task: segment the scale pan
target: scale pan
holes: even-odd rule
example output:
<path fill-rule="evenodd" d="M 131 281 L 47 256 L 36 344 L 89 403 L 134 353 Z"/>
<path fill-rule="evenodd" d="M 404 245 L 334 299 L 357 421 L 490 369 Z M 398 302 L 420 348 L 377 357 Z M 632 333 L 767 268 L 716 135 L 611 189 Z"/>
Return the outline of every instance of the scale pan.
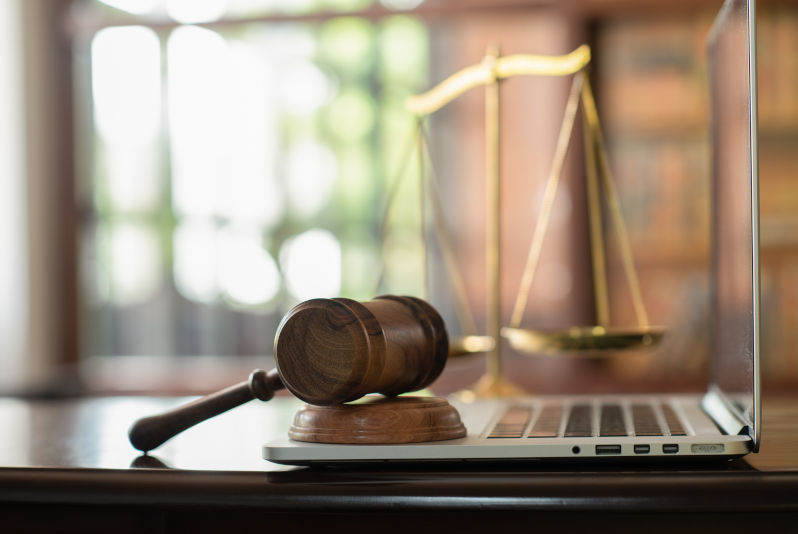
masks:
<path fill-rule="evenodd" d="M 501 332 L 513 348 L 523 353 L 534 354 L 547 354 L 552 355 L 565 352 L 583 353 L 583 357 L 599 357 L 610 356 L 609 351 L 651 347 L 659 342 L 665 333 L 665 329 L 660 327 L 636 327 L 620 328 L 597 326 L 591 326 L 583 327 L 577 326 L 566 329 L 556 330 L 536 330 L 504 327 Z"/>

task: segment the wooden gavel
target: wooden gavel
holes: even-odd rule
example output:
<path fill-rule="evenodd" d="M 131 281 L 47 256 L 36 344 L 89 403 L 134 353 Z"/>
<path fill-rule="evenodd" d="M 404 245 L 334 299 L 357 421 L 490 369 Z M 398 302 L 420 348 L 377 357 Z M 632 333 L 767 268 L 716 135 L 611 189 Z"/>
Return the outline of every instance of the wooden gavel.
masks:
<path fill-rule="evenodd" d="M 312 405 L 327 406 L 355 400 L 369 393 L 379 393 L 388 396 L 419 390 L 431 384 L 442 372 L 448 355 L 448 338 L 443 320 L 433 307 L 421 299 L 401 296 L 382 296 L 364 303 L 345 298 L 315 299 L 300 303 L 289 311 L 279 325 L 275 339 L 274 350 L 276 368 L 270 371 L 254 370 L 248 380 L 164 413 L 140 419 L 133 424 L 128 433 L 131 444 L 142 452 L 152 450 L 179 433 L 198 423 L 256 398 L 263 401 L 271 399 L 276 391 L 285 387 L 298 398 Z"/>

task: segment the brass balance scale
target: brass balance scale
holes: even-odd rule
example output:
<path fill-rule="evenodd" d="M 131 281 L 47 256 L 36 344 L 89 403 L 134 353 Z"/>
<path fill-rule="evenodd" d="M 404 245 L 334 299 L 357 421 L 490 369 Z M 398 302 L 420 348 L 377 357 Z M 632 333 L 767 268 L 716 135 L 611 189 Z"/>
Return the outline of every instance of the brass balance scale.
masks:
<path fill-rule="evenodd" d="M 511 396 L 522 392 L 502 375 L 501 336 L 516 350 L 527 355 L 562 355 L 601 358 L 620 350 L 654 346 L 662 337 L 665 329 L 650 325 L 643 300 L 615 185 L 610 170 L 595 103 L 586 70 L 590 60 L 590 48 L 583 45 L 563 56 L 517 55 L 500 56 L 496 48 L 490 48 L 482 62 L 459 71 L 425 93 L 410 97 L 405 105 L 416 118 L 414 141 L 420 163 L 422 236 L 425 252 L 428 245 L 426 228 L 425 202 L 429 201 L 436 236 L 448 278 L 451 282 L 457 315 L 464 335 L 451 340 L 450 357 L 483 352 L 487 354 L 487 372 L 477 383 L 463 394 L 464 398 Z M 500 212 L 500 81 L 522 75 L 573 77 L 543 198 L 509 324 L 502 327 L 500 281 Z M 425 159 L 432 162 L 423 120 L 466 92 L 479 86 L 485 86 L 486 238 L 487 305 L 485 312 L 487 332 L 479 335 L 468 301 L 463 277 L 456 262 L 452 238 L 444 222 L 440 190 L 435 173 L 426 173 Z M 549 330 L 522 327 L 521 323 L 535 275 L 580 103 L 582 107 L 586 170 L 585 174 L 587 195 L 596 325 Z M 601 193 L 605 196 L 618 242 L 623 269 L 629 288 L 637 324 L 623 327 L 611 326 L 602 219 Z M 382 233 L 385 242 L 388 217 L 404 172 L 400 169 L 400 178 L 393 181 L 383 218 Z"/>

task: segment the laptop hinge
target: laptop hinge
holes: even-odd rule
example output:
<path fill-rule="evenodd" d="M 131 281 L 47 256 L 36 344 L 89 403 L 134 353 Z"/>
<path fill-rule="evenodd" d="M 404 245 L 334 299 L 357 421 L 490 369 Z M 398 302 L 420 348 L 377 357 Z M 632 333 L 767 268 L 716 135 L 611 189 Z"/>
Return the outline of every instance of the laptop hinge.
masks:
<path fill-rule="evenodd" d="M 702 399 L 701 405 L 703 409 L 724 432 L 728 435 L 750 435 L 750 431 L 749 426 L 740 419 L 730 408 L 720 392 L 714 387 L 709 389 Z"/>

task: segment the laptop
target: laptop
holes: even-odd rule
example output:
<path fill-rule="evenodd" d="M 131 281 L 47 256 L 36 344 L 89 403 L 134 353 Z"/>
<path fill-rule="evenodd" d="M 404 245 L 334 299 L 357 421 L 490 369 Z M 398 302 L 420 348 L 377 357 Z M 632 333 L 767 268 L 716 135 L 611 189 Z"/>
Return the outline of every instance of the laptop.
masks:
<path fill-rule="evenodd" d="M 560 460 L 627 458 L 672 459 L 738 457 L 758 450 L 761 431 L 761 405 L 759 328 L 758 175 L 757 152 L 755 0 L 726 0 L 711 29 L 708 45 L 712 104 L 712 193 L 713 197 L 711 289 L 711 371 L 709 387 L 704 395 L 647 394 L 643 395 L 547 396 L 478 401 L 468 404 L 452 400 L 468 430 L 467 437 L 452 440 L 395 445 L 350 445 L 306 443 L 282 438 L 266 444 L 262 452 L 266 461 L 297 465 L 373 462 Z"/>

